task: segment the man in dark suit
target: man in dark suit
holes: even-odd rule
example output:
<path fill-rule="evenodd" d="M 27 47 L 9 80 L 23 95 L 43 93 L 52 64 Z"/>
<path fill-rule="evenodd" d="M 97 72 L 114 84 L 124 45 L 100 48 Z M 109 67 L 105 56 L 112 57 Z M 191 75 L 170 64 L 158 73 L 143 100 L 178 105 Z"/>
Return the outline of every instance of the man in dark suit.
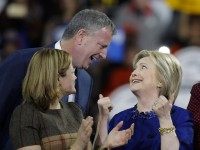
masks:
<path fill-rule="evenodd" d="M 76 87 L 77 91 L 76 95 L 69 95 L 67 99 L 74 100 L 79 104 L 85 114 L 86 114 L 90 97 L 92 85 L 92 79 L 85 69 L 87 69 L 94 59 L 95 60 L 102 59 L 106 58 L 107 48 L 112 38 L 112 36 L 115 32 L 115 27 L 113 23 L 104 13 L 94 10 L 85 9 L 77 13 L 68 24 L 60 41 L 53 45 L 47 47 L 53 47 L 57 49 L 61 49 L 71 54 L 74 67 L 76 67 L 76 74 L 77 78 Z M 19 50 L 0 64 L 0 149 L 11 149 L 9 138 L 9 130 L 8 132 L 10 118 L 13 111 L 16 106 L 21 103 L 22 98 L 21 91 L 22 82 L 26 72 L 28 64 L 32 56 L 40 48 L 31 48 L 29 49 Z"/>

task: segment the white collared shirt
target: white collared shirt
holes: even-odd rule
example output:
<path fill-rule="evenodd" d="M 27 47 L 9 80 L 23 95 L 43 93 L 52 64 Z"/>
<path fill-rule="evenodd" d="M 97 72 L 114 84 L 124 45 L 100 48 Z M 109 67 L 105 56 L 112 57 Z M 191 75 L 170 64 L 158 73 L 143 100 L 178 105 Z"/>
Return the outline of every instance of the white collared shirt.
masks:
<path fill-rule="evenodd" d="M 68 97 L 68 102 L 74 102 L 75 100 L 75 94 L 70 94 Z M 60 39 L 59 41 L 55 43 L 55 49 L 63 50 L 62 49 L 60 43 Z"/>

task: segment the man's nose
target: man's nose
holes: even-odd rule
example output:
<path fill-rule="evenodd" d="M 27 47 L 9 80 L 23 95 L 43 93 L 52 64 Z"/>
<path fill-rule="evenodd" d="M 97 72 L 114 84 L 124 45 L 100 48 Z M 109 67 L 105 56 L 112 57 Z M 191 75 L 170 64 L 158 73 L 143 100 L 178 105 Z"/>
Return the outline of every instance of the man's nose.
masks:
<path fill-rule="evenodd" d="M 106 59 L 107 53 L 107 48 L 105 48 L 105 50 L 104 48 L 100 54 L 101 58 Z"/>

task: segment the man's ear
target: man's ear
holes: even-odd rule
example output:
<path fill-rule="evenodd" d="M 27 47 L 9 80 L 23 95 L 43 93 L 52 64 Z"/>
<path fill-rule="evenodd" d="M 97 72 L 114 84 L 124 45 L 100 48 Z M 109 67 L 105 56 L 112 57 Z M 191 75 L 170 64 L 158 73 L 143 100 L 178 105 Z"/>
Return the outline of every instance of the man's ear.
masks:
<path fill-rule="evenodd" d="M 86 38 L 87 34 L 87 33 L 85 29 L 82 29 L 78 30 L 78 31 L 75 36 L 75 39 L 78 45 L 81 45 L 84 39 L 85 36 Z"/>

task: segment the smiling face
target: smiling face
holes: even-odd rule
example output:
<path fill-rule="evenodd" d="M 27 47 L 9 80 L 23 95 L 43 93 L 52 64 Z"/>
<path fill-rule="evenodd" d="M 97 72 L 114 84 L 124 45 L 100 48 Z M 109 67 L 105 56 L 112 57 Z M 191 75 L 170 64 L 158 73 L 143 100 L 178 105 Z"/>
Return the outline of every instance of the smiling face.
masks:
<path fill-rule="evenodd" d="M 88 68 L 90 64 L 91 64 L 93 60 L 105 59 L 107 54 L 107 48 L 111 41 L 112 37 L 112 33 L 110 29 L 110 28 L 105 27 L 101 29 L 93 32 L 92 33 L 88 33 L 84 30 L 83 30 L 78 33 L 77 34 L 76 42 L 75 46 L 76 45 L 71 53 L 73 58 L 73 65 L 79 68 Z"/>
<path fill-rule="evenodd" d="M 75 85 L 75 81 L 77 78 L 74 73 L 75 71 L 75 70 L 72 65 L 72 63 L 69 68 L 66 72 L 66 75 L 62 76 L 59 76 L 59 83 L 61 87 L 62 92 L 64 93 L 71 94 L 76 92 Z"/>
<path fill-rule="evenodd" d="M 134 94 L 138 94 L 138 92 L 142 93 L 146 93 L 159 92 L 158 89 L 158 80 L 156 74 L 156 67 L 154 63 L 153 62 L 150 57 L 143 57 L 145 58 L 141 58 L 136 64 L 132 73 L 130 77 L 130 88 L 131 90 Z"/>

